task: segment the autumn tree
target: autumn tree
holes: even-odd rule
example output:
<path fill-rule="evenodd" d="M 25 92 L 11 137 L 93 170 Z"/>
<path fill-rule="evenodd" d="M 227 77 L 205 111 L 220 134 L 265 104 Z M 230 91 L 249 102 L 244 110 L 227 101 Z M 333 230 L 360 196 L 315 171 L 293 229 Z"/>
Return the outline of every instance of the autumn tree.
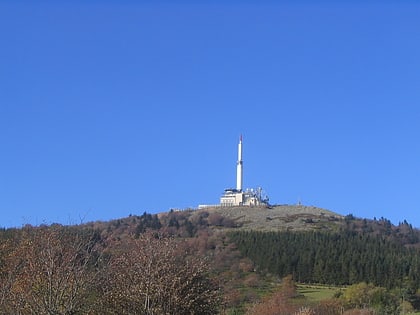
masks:
<path fill-rule="evenodd" d="M 12 313 L 13 311 L 9 302 L 11 297 L 11 289 L 13 284 L 15 280 L 16 274 L 15 272 L 11 272 L 14 268 L 9 265 L 11 256 L 13 255 L 13 248 L 11 239 L 7 239 L 0 242 L 0 314 Z"/>
<path fill-rule="evenodd" d="M 256 314 L 263 315 L 281 315 L 300 314 L 297 305 L 296 305 L 290 301 L 297 296 L 296 286 L 291 276 L 289 275 L 282 279 L 282 283 L 279 290 L 275 291 L 272 295 L 266 297 L 261 301 L 250 306 L 247 311 L 246 315 L 252 315 Z M 301 314 L 305 314 L 302 310 Z M 311 313 L 313 311 L 308 309 Z"/>
<path fill-rule="evenodd" d="M 315 313 L 321 315 L 342 315 L 344 311 L 344 307 L 343 303 L 339 298 L 335 297 L 335 298 L 328 299 L 320 301 L 315 307 Z"/>
<path fill-rule="evenodd" d="M 202 257 L 189 255 L 188 250 L 181 241 L 150 232 L 125 241 L 126 250 L 122 249 L 120 253 L 114 253 L 103 281 L 103 296 L 102 313 L 107 314 L 145 314 L 149 315 L 156 314 L 216 314 L 218 309 L 218 290 L 207 277 L 207 263 Z"/>
<path fill-rule="evenodd" d="M 89 308 L 87 303 L 93 288 L 96 264 L 100 256 L 96 253 L 95 248 L 96 241 L 92 233 L 83 234 L 58 226 L 53 227 L 25 228 L 19 238 L 14 240 L 17 244 L 12 248 L 6 249 L 1 273 L 2 291 L 8 290 L 6 294 L 1 297 L 1 309 L 3 314 L 70 314 L 86 313 Z"/>
<path fill-rule="evenodd" d="M 354 309 L 370 309 L 375 311 L 381 314 L 387 315 L 396 314 L 399 304 L 398 298 L 393 294 L 389 291 L 382 287 L 379 287 L 363 282 L 349 286 L 344 292 L 342 298 L 347 308 Z"/>

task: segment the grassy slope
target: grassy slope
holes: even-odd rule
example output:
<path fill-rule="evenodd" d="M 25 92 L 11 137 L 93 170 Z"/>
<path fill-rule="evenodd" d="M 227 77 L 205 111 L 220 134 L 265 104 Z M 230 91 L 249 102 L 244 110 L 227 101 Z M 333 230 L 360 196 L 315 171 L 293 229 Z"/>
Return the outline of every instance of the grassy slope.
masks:
<path fill-rule="evenodd" d="M 312 206 L 294 205 L 280 205 L 271 207 L 224 207 L 206 208 L 199 211 L 206 211 L 210 213 L 217 213 L 232 220 L 239 225 L 241 229 L 249 229 L 263 231 L 294 230 L 329 229 L 334 229 L 341 220 L 343 216 L 328 210 Z"/>
<path fill-rule="evenodd" d="M 333 297 L 335 293 L 341 289 L 343 289 L 341 287 L 327 286 L 318 285 L 314 285 L 298 284 L 298 293 L 302 295 L 311 303 L 317 303 L 323 300 L 329 299 Z"/>

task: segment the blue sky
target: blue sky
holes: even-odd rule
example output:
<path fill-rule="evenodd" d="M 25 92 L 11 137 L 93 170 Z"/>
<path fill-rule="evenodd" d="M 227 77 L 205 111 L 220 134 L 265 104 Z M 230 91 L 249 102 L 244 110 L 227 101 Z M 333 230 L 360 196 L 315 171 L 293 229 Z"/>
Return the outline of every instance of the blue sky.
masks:
<path fill-rule="evenodd" d="M 237 144 L 240 133 L 244 138 L 244 187 L 263 186 L 273 203 L 314 205 L 340 213 L 369 218 L 384 217 L 396 223 L 405 219 L 420 228 L 420 146 L 418 138 L 420 131 L 420 5 L 415 1 L 346 1 L 339 4 L 328 1 L 257 1 L 147 2 L 110 1 L 55 1 L 0 1 L 0 226 L 5 227 L 58 222 L 68 224 L 117 218 L 146 211 L 154 213 L 218 202 L 223 189 L 235 186 Z"/>

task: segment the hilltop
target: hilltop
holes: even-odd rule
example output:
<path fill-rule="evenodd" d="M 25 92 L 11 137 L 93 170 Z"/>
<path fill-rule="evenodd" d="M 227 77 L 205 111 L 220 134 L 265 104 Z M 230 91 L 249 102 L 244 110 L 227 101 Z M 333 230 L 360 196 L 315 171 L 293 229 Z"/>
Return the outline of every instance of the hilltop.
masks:
<path fill-rule="evenodd" d="M 243 206 L 206 208 L 198 211 L 206 211 L 210 213 L 216 213 L 235 222 L 237 227 L 244 230 L 273 231 L 294 230 L 334 229 L 338 222 L 344 218 L 344 216 L 325 209 L 312 206 L 296 205 L 277 205 L 275 206 L 263 206 L 255 207 Z"/>

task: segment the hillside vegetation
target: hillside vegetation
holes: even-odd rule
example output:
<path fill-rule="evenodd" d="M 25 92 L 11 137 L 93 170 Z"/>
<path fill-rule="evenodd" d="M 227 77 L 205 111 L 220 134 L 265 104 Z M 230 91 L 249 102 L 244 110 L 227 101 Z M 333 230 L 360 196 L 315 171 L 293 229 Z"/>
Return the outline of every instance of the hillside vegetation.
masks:
<path fill-rule="evenodd" d="M 155 215 L 144 213 L 106 222 L 94 222 L 73 226 L 50 225 L 37 227 L 27 226 L 20 229 L 4 229 L 0 231 L 0 314 L 248 314 L 290 314 L 335 315 L 363 310 L 364 314 L 401 314 L 420 307 L 420 263 L 419 248 L 420 232 L 405 221 L 396 226 L 386 219 L 373 220 L 359 219 L 351 215 L 344 216 L 316 207 L 282 205 L 271 207 L 219 207 L 196 210 L 172 211 Z M 296 282 L 331 285 L 337 293 L 318 300 L 296 287 Z"/>

